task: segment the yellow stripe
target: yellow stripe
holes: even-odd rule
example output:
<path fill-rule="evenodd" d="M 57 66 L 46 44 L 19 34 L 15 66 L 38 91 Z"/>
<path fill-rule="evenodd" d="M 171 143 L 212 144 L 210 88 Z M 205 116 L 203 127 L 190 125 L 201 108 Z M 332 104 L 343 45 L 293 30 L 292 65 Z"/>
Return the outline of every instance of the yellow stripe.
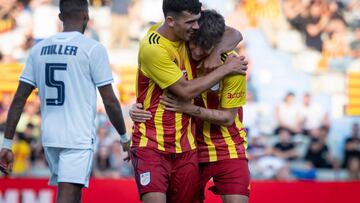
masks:
<path fill-rule="evenodd" d="M 192 150 L 196 149 L 196 146 L 194 136 L 192 132 L 192 121 L 193 123 L 191 116 L 189 122 L 189 123 L 187 131 L 187 137 L 188 139 Z"/>
<path fill-rule="evenodd" d="M 133 139 L 131 137 L 130 142 L 130 147 L 134 146 L 133 145 Z M 131 135 L 134 135 L 134 131 L 135 127 L 133 126 L 132 130 Z"/>
<path fill-rule="evenodd" d="M 204 122 L 204 128 L 203 130 L 204 140 L 207 146 L 209 154 L 209 161 L 212 162 L 217 161 L 217 157 L 215 145 L 213 143 L 210 136 L 210 123 L 208 122 Z"/>
<path fill-rule="evenodd" d="M 181 136 L 182 120 L 182 113 L 175 113 L 175 127 L 176 131 L 175 140 L 175 149 L 176 153 L 180 153 L 182 152 L 181 145 L 180 140 L 181 142 Z"/>
<path fill-rule="evenodd" d="M 162 116 L 163 118 L 164 108 L 162 104 L 159 104 L 155 113 L 155 120 L 156 136 L 156 140 L 158 144 L 158 150 L 163 151 L 165 151 L 164 142 L 164 136 L 163 123 Z"/>
<path fill-rule="evenodd" d="M 242 139 L 243 137 L 244 142 L 243 144 L 245 148 L 245 151 L 248 147 L 248 143 L 247 141 L 246 132 L 243 130 L 241 130 L 240 135 Z M 235 124 L 237 128 L 237 129 L 241 129 L 244 128 L 244 127 L 240 120 L 238 114 L 235 119 Z"/>
<path fill-rule="evenodd" d="M 146 128 L 145 123 L 140 123 L 139 126 L 139 130 L 141 134 L 140 142 L 139 146 L 141 147 L 145 147 L 147 146 L 148 138 L 146 136 Z"/>
<path fill-rule="evenodd" d="M 230 156 L 231 159 L 238 158 L 238 154 L 237 153 L 235 144 L 227 128 L 222 126 L 221 127 L 221 132 L 224 139 L 228 147 L 228 149 Z"/>

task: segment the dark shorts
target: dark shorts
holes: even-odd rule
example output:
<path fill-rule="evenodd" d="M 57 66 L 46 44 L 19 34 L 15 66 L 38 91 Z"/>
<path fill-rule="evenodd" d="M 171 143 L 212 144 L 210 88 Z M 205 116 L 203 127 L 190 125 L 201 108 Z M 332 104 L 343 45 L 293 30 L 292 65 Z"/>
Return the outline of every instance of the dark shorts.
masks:
<path fill-rule="evenodd" d="M 207 163 L 200 163 L 200 198 L 201 200 L 205 199 L 204 192 L 207 183 L 212 177 L 215 185 L 209 188 L 214 194 L 219 195 L 233 195 L 235 194 L 247 196 L 249 197 L 250 189 L 250 174 L 247 159 L 229 159 L 215 162 Z"/>
<path fill-rule="evenodd" d="M 140 196 L 140 200 L 143 194 L 151 192 L 158 192 L 165 193 L 167 197 L 167 202 L 177 203 L 189 203 L 193 202 L 199 187 L 199 173 L 197 151 L 195 150 L 178 154 L 168 153 L 163 153 L 153 149 L 145 148 L 133 148 L 131 151 L 130 156 L 135 172 L 135 178 L 138 188 Z"/>

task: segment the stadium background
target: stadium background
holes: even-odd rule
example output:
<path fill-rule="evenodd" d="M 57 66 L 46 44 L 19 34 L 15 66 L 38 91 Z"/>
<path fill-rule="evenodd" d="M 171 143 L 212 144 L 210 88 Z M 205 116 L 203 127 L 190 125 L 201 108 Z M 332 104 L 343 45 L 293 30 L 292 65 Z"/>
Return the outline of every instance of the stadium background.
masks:
<path fill-rule="evenodd" d="M 248 130 L 250 168 L 253 181 L 251 202 L 296 202 L 337 202 L 339 197 L 342 202 L 360 202 L 360 196 L 355 192 L 360 190 L 359 176 L 360 168 L 360 133 L 355 126 L 360 123 L 360 2 L 355 0 L 203 0 L 204 8 L 213 8 L 225 16 L 227 24 L 240 30 L 245 38 L 238 48 L 239 53 L 248 57 L 250 62 L 248 74 L 248 102 L 244 109 L 244 122 Z M 115 79 L 114 87 L 118 90 L 129 133 L 133 124 L 128 116 L 128 110 L 135 101 L 135 78 L 137 63 L 138 42 L 152 23 L 162 21 L 161 0 L 91 0 L 91 17 L 86 34 L 102 42 L 108 49 Z M 0 143 L 2 142 L 5 120 L 10 103 L 18 82 L 18 78 L 30 49 L 35 43 L 61 30 L 61 24 L 58 19 L 58 0 L 0 0 Z M 42 189 L 52 188 L 46 186 L 46 179 L 49 173 L 39 140 L 41 120 L 39 113 L 39 101 L 37 95 L 33 94 L 26 106 L 17 128 L 16 140 L 14 144 L 15 160 L 13 178 L 0 177 L 0 202 L 19 202 L 11 198 L 22 197 L 22 202 L 46 202 L 46 193 L 42 194 Z M 120 196 L 123 202 L 138 202 L 136 188 L 132 177 L 133 173 L 130 164 L 122 161 L 123 154 L 115 131 L 107 118 L 100 100 L 97 109 L 97 131 L 98 141 L 94 162 L 92 188 L 85 192 L 84 202 L 95 202 L 96 196 Z M 285 122 L 285 127 L 297 132 L 293 137 L 285 131 L 276 132 L 280 124 Z M 310 94 L 310 105 L 304 105 L 305 94 Z M 206 202 L 219 202 L 218 198 L 210 196 Z M 294 96 L 285 102 L 285 97 L 290 91 Z M 349 154 L 352 158 L 344 165 L 345 159 Z M 128 200 L 125 196 L 132 196 Z"/>

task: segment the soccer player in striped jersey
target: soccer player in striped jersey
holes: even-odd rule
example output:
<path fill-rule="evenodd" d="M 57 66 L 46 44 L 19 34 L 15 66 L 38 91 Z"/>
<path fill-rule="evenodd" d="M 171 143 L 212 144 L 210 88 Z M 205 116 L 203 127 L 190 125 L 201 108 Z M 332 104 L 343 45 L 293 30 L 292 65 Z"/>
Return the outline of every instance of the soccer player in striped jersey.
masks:
<path fill-rule="evenodd" d="M 210 89 L 202 93 L 200 97 L 196 99 L 194 106 L 191 102 L 185 102 L 180 99 L 170 95 L 162 96 L 163 100 L 160 102 L 166 106 L 165 110 L 178 112 L 182 112 L 195 117 L 193 121 L 196 127 L 196 139 L 198 147 L 198 153 L 200 165 L 200 201 L 202 202 L 204 198 L 204 190 L 207 183 L 212 177 L 216 185 L 210 189 L 216 194 L 220 195 L 225 203 L 244 203 L 248 202 L 249 190 L 249 173 L 246 155 L 246 134 L 242 121 L 242 107 L 246 101 L 246 78 L 242 75 L 231 75 L 224 78 Z M 190 42 L 188 47 L 191 55 L 194 77 L 203 75 L 205 71 L 196 68 L 219 41 L 225 29 L 225 25 L 223 17 L 214 11 L 202 11 L 202 15 L 199 21 L 199 29 Z M 136 113 L 133 108 L 132 114 L 132 118 L 138 121 L 143 121 L 148 118 L 145 111 L 137 110 Z M 233 51 L 222 54 L 221 58 L 222 64 L 232 55 L 238 55 Z"/>
<path fill-rule="evenodd" d="M 194 134 L 191 124 L 191 117 L 186 114 L 168 111 L 160 103 L 160 96 L 170 92 L 186 100 L 190 100 L 215 84 L 228 74 L 244 74 L 247 64 L 243 58 L 235 57 L 226 61 L 222 67 L 201 78 L 193 79 L 193 73 L 187 52 L 186 43 L 198 28 L 198 20 L 200 16 L 201 3 L 197 0 L 163 0 L 163 7 L 165 22 L 156 28 L 152 28 L 140 43 L 138 61 L 139 65 L 137 79 L 137 102 L 142 104 L 151 114 L 152 118 L 144 123 L 135 123 L 133 130 L 132 143 L 132 149 L 130 155 L 135 171 L 135 176 L 141 199 L 145 202 L 177 202 L 185 203 L 192 202 L 198 187 L 198 162 Z"/>
<path fill-rule="evenodd" d="M 19 85 L 9 111 L 6 124 L 5 137 L 0 154 L 0 168 L 6 173 L 10 173 L 13 164 L 12 141 L 16 127 L 27 99 L 35 88 L 38 88 L 41 104 L 41 114 L 42 120 L 41 133 L 45 154 L 51 173 L 49 184 L 58 186 L 56 203 L 74 203 L 81 202 L 82 187 L 88 187 L 92 166 L 93 155 L 96 139 L 95 119 L 96 111 L 96 88 L 100 93 L 107 113 L 113 125 L 120 135 L 120 139 L 124 150 L 130 150 L 130 139 L 127 135 L 124 120 L 119 102 L 114 93 L 111 84 L 113 80 L 107 53 L 103 45 L 83 35 L 89 18 L 88 13 L 88 0 L 61 0 L 59 17 L 63 23 L 63 31 L 36 44 L 31 50 L 24 69 L 20 77 Z"/>

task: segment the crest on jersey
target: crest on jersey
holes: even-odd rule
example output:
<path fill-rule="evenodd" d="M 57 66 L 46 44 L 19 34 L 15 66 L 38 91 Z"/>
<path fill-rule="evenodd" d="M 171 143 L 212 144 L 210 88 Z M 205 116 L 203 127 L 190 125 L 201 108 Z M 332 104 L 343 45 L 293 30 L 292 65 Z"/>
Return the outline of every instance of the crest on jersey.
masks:
<path fill-rule="evenodd" d="M 183 75 L 187 80 L 187 71 L 186 70 L 182 70 Z"/>
<path fill-rule="evenodd" d="M 150 172 L 147 172 L 140 174 L 140 184 L 143 186 L 145 186 L 149 184 L 151 180 Z"/>
<path fill-rule="evenodd" d="M 216 84 L 215 85 L 211 87 L 211 91 L 218 91 L 220 87 L 220 84 L 218 83 Z"/>

